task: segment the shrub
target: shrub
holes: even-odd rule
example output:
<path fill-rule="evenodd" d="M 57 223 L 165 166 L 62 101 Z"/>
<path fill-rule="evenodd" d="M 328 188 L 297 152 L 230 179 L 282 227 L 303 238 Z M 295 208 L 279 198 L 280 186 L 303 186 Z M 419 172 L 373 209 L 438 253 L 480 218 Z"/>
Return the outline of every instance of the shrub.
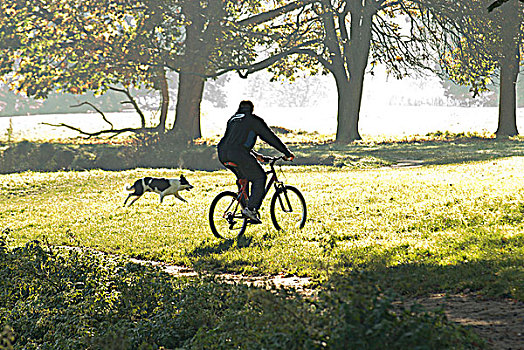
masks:
<path fill-rule="evenodd" d="M 479 341 L 466 330 L 447 321 L 443 314 L 430 314 L 412 309 L 406 310 L 393 307 L 392 297 L 379 291 L 358 275 L 335 278 L 314 296 L 305 296 L 291 289 L 262 289 L 206 278 L 195 279 L 175 278 L 152 267 L 131 263 L 122 258 L 82 250 L 52 250 L 35 241 L 18 248 L 8 248 L 4 240 L 0 240 L 0 326 L 7 327 L 3 344 L 12 343 L 15 349 L 98 349 L 220 348 L 321 349 L 353 348 L 357 349 L 400 348 L 437 349 L 449 348 L 464 349 L 482 347 Z"/>
<path fill-rule="evenodd" d="M 229 308 L 218 324 L 211 329 L 201 328 L 191 342 L 192 347 L 202 349 L 240 348 L 245 349 L 429 349 L 476 349 L 484 346 L 482 341 L 467 330 L 448 321 L 443 313 L 429 313 L 416 306 L 405 308 L 393 304 L 395 297 L 391 294 L 381 292 L 359 274 L 353 274 L 350 278 L 339 276 L 334 278 L 313 297 L 306 297 L 293 291 L 283 289 L 270 294 L 260 290 L 252 290 L 240 309 Z"/>

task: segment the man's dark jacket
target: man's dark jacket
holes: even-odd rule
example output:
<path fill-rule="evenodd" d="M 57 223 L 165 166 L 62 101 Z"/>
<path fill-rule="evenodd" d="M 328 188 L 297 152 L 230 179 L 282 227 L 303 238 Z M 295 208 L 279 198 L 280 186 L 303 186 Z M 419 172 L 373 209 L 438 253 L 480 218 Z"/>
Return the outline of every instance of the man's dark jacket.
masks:
<path fill-rule="evenodd" d="M 267 125 L 263 119 L 255 115 L 248 112 L 239 112 L 229 119 L 224 137 L 220 141 L 217 147 L 220 160 L 223 162 L 228 161 L 235 161 L 229 157 L 229 153 L 245 152 L 246 154 L 255 153 L 252 149 L 256 142 L 258 137 L 288 157 L 291 156 L 291 152 L 286 146 L 274 133 Z"/>

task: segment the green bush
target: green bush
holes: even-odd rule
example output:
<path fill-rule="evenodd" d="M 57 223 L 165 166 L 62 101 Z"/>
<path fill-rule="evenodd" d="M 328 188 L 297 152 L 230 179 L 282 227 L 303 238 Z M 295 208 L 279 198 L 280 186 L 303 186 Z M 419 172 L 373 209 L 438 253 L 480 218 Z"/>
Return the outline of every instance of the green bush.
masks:
<path fill-rule="evenodd" d="M 398 305 L 394 306 L 394 296 L 381 292 L 360 274 L 353 274 L 349 279 L 345 276 L 335 277 L 313 297 L 306 297 L 291 290 L 280 290 L 271 295 L 261 290 L 251 290 L 240 309 L 229 308 L 215 328 L 201 328 L 191 342 L 192 347 L 202 349 L 223 349 L 227 348 L 250 349 L 407 349 L 472 349 L 483 348 L 483 342 L 464 328 L 449 322 L 443 313 L 428 313 L 416 305 L 406 309 Z"/>
<path fill-rule="evenodd" d="M 131 263 L 122 258 L 81 250 L 54 250 L 34 241 L 22 247 L 8 248 L 4 240 L 0 240 L 0 326 L 5 329 L 1 344 L 12 344 L 14 349 L 146 349 L 173 348 L 216 349 L 231 348 L 254 349 L 266 348 L 271 349 L 382 349 L 459 349 L 482 348 L 481 342 L 467 330 L 448 322 L 443 314 L 432 314 L 414 309 L 404 309 L 392 304 L 393 297 L 381 292 L 360 275 L 338 276 L 312 296 L 306 296 L 291 289 L 261 289 L 207 278 L 189 279 L 172 277 L 155 268 Z"/>

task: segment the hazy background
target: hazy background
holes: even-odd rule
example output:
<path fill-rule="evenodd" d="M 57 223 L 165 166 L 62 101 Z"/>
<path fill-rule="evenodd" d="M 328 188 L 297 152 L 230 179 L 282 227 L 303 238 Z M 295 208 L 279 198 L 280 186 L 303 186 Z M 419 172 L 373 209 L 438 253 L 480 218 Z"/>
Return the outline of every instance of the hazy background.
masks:
<path fill-rule="evenodd" d="M 365 81 L 360 122 L 360 131 L 363 136 L 424 134 L 437 131 L 466 132 L 494 132 L 497 126 L 498 110 L 497 87 L 473 100 L 467 88 L 458 86 L 434 76 L 419 76 L 398 80 L 377 69 L 374 75 L 368 74 Z M 227 119 L 235 111 L 239 101 L 243 99 L 251 99 L 255 104 L 255 112 L 266 120 L 269 125 L 326 134 L 336 133 L 337 92 L 331 76 L 302 77 L 293 82 L 286 81 L 270 82 L 271 74 L 264 72 L 252 74 L 248 79 L 241 79 L 235 74 L 230 74 L 206 84 L 205 96 L 201 106 L 202 112 L 201 124 L 204 137 L 223 133 Z M 78 108 L 69 106 L 89 100 L 103 110 L 116 127 L 139 126 L 139 119 L 136 112 L 122 109 L 123 96 L 112 92 L 102 96 L 86 95 L 57 94 L 44 101 L 35 101 L 9 91 L 6 86 L 2 86 L 0 100 L 0 139 L 6 139 L 9 130 L 12 138 L 21 139 L 65 138 L 79 136 L 75 131 L 44 125 L 40 123 L 66 123 L 92 132 L 107 127 L 98 113 L 92 113 L 90 107 Z M 157 115 L 158 98 L 153 91 L 138 90 L 133 93 L 152 121 Z M 173 123 L 177 86 L 171 86 L 171 102 L 168 123 Z M 524 108 L 518 108 L 517 113 L 517 126 L 524 129 Z"/>

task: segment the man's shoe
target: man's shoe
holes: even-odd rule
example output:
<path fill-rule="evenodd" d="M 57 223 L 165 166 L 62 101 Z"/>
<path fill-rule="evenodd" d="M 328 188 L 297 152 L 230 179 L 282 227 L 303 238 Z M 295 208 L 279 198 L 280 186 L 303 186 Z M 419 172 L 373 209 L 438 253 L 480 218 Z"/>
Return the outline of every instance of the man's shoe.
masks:
<path fill-rule="evenodd" d="M 251 223 L 255 224 L 259 224 L 262 223 L 256 210 L 254 209 L 252 210 L 248 208 L 244 208 L 241 212 L 243 215 L 249 219 L 250 219 Z"/>

